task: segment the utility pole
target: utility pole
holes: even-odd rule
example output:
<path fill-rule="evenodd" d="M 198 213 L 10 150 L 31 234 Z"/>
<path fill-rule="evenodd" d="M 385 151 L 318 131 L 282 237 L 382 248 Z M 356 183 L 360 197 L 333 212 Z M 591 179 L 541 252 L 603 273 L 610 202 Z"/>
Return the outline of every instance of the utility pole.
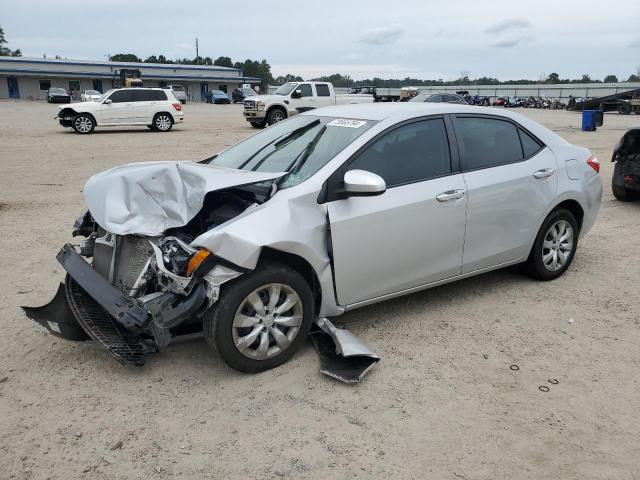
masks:
<path fill-rule="evenodd" d="M 196 47 L 196 65 L 200 64 L 199 63 L 199 51 L 198 42 L 198 38 L 196 37 L 195 45 Z"/>

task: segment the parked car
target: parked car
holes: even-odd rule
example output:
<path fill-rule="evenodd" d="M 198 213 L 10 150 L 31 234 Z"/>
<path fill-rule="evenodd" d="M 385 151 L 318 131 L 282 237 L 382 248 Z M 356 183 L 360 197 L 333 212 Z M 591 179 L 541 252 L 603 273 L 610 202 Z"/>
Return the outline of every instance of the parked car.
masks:
<path fill-rule="evenodd" d="M 244 117 L 254 128 L 260 128 L 277 123 L 299 113 L 327 106 L 347 104 L 373 103 L 375 98 L 371 95 L 361 94 L 350 94 L 336 95 L 333 85 L 328 82 L 287 82 L 278 88 L 273 95 L 260 95 L 244 101 Z"/>
<path fill-rule="evenodd" d="M 73 128 L 79 134 L 89 134 L 97 127 L 130 126 L 138 125 L 147 127 L 153 130 L 165 132 L 170 130 L 175 123 L 182 123 L 184 116 L 181 105 L 170 90 L 158 88 L 124 88 L 110 90 L 104 94 L 95 102 L 84 102 L 74 103 L 60 108 L 57 118 L 61 126 Z"/>
<path fill-rule="evenodd" d="M 166 88 L 170 89 L 173 93 L 176 98 L 181 102 L 179 103 L 186 104 L 187 102 L 187 94 L 184 87 L 181 85 L 168 85 Z"/>
<path fill-rule="evenodd" d="M 627 130 L 614 149 L 612 160 L 615 164 L 612 179 L 612 191 L 615 198 L 621 201 L 628 201 L 640 199 L 640 125 Z"/>
<path fill-rule="evenodd" d="M 102 95 L 103 94 L 96 90 L 85 90 L 81 95 L 81 101 L 97 101 Z"/>
<path fill-rule="evenodd" d="M 213 90 L 206 93 L 206 102 L 214 104 L 230 104 L 231 102 L 227 94 L 220 90 Z"/>
<path fill-rule="evenodd" d="M 143 364 L 147 353 L 164 347 L 180 335 L 203 329 L 205 339 L 232 368 L 256 373 L 284 363 L 302 345 L 313 322 L 371 304 L 522 262 L 529 275 L 540 280 L 555 280 L 569 268 L 579 243 L 595 222 L 603 192 L 598 160 L 588 149 L 575 146 L 527 117 L 509 111 L 440 103 L 335 106 L 309 111 L 277 124 L 202 162 L 145 162 L 114 168 L 90 178 L 83 190 L 88 211 L 74 224 L 74 234 L 85 237 L 79 252 L 68 243 L 57 256 L 68 276 L 49 306 L 25 309 L 25 313 L 49 330 L 66 338 L 92 338 L 123 363 Z"/>
<path fill-rule="evenodd" d="M 505 106 L 507 99 L 506 97 L 500 97 L 496 98 L 494 102 L 493 101 L 493 106 Z"/>
<path fill-rule="evenodd" d="M 71 103 L 71 97 L 69 93 L 65 89 L 53 87 L 47 91 L 47 103 Z"/>
<path fill-rule="evenodd" d="M 409 100 L 409 102 L 418 102 L 441 103 L 450 103 L 461 104 L 466 105 L 467 103 L 464 98 L 458 95 L 454 94 L 445 93 L 441 94 L 437 94 L 421 93 L 414 97 Z"/>
<path fill-rule="evenodd" d="M 243 102 L 246 97 L 252 97 L 257 95 L 255 91 L 251 88 L 247 87 L 241 87 L 239 88 L 235 88 L 232 92 L 232 100 L 234 104 L 239 102 Z"/>

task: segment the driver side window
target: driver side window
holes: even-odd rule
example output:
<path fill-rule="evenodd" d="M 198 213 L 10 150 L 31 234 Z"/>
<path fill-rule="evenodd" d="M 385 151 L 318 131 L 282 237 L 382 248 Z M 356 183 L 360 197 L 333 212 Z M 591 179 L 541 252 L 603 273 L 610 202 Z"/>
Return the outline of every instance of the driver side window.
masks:
<path fill-rule="evenodd" d="M 309 97 L 313 96 L 312 89 L 310 84 L 301 84 L 296 87 L 296 90 L 300 90 L 301 92 L 301 97 Z"/>
<path fill-rule="evenodd" d="M 373 143 L 349 164 L 348 170 L 360 169 L 374 173 L 382 177 L 385 181 L 388 188 L 438 177 L 451 173 L 451 167 L 449 147 L 446 131 L 443 119 L 431 119 L 404 125 L 388 133 Z"/>

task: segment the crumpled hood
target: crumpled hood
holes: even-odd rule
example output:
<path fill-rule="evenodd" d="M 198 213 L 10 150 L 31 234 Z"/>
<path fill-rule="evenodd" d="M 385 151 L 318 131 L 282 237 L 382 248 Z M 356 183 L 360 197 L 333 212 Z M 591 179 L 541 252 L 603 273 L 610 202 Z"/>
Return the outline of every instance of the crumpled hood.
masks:
<path fill-rule="evenodd" d="M 275 179 L 285 173 L 258 172 L 230 169 L 189 162 L 168 162 L 135 163 L 117 167 L 95 175 L 89 179 L 84 188 L 85 202 L 94 220 L 104 229 L 118 235 L 134 234 L 150 236 L 157 236 L 167 229 L 186 225 L 198 212 L 202 207 L 205 195 L 212 191 Z"/>

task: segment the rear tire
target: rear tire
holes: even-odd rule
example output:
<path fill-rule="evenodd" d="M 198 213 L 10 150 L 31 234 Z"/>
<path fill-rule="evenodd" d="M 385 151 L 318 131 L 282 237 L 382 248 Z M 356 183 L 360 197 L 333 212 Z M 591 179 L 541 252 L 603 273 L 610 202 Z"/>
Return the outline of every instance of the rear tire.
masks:
<path fill-rule="evenodd" d="M 170 131 L 173 125 L 173 119 L 170 114 L 162 112 L 155 115 L 153 119 L 153 129 L 162 132 L 166 132 Z"/>
<path fill-rule="evenodd" d="M 83 134 L 88 134 L 92 133 L 95 128 L 95 121 L 91 115 L 85 114 L 79 114 L 73 118 L 72 123 L 72 127 L 76 133 Z"/>
<path fill-rule="evenodd" d="M 231 367 L 242 372 L 255 373 L 267 370 L 280 365 L 290 359 L 305 341 L 314 316 L 314 303 L 311 288 L 303 276 L 297 271 L 281 263 L 269 262 L 261 265 L 254 271 L 223 287 L 219 300 L 204 314 L 203 325 L 205 340 L 222 358 Z M 265 310 L 260 313 L 253 305 Z M 272 297 L 273 291 L 278 295 Z"/>
<path fill-rule="evenodd" d="M 628 104 L 621 104 L 618 109 L 618 111 L 620 114 L 627 115 L 631 113 L 631 106 Z"/>
<path fill-rule="evenodd" d="M 529 256 L 524 266 L 525 273 L 538 280 L 547 281 L 555 279 L 562 275 L 572 263 L 578 244 L 579 229 L 574 214 L 563 208 L 558 208 L 550 213 L 541 226 Z"/>

